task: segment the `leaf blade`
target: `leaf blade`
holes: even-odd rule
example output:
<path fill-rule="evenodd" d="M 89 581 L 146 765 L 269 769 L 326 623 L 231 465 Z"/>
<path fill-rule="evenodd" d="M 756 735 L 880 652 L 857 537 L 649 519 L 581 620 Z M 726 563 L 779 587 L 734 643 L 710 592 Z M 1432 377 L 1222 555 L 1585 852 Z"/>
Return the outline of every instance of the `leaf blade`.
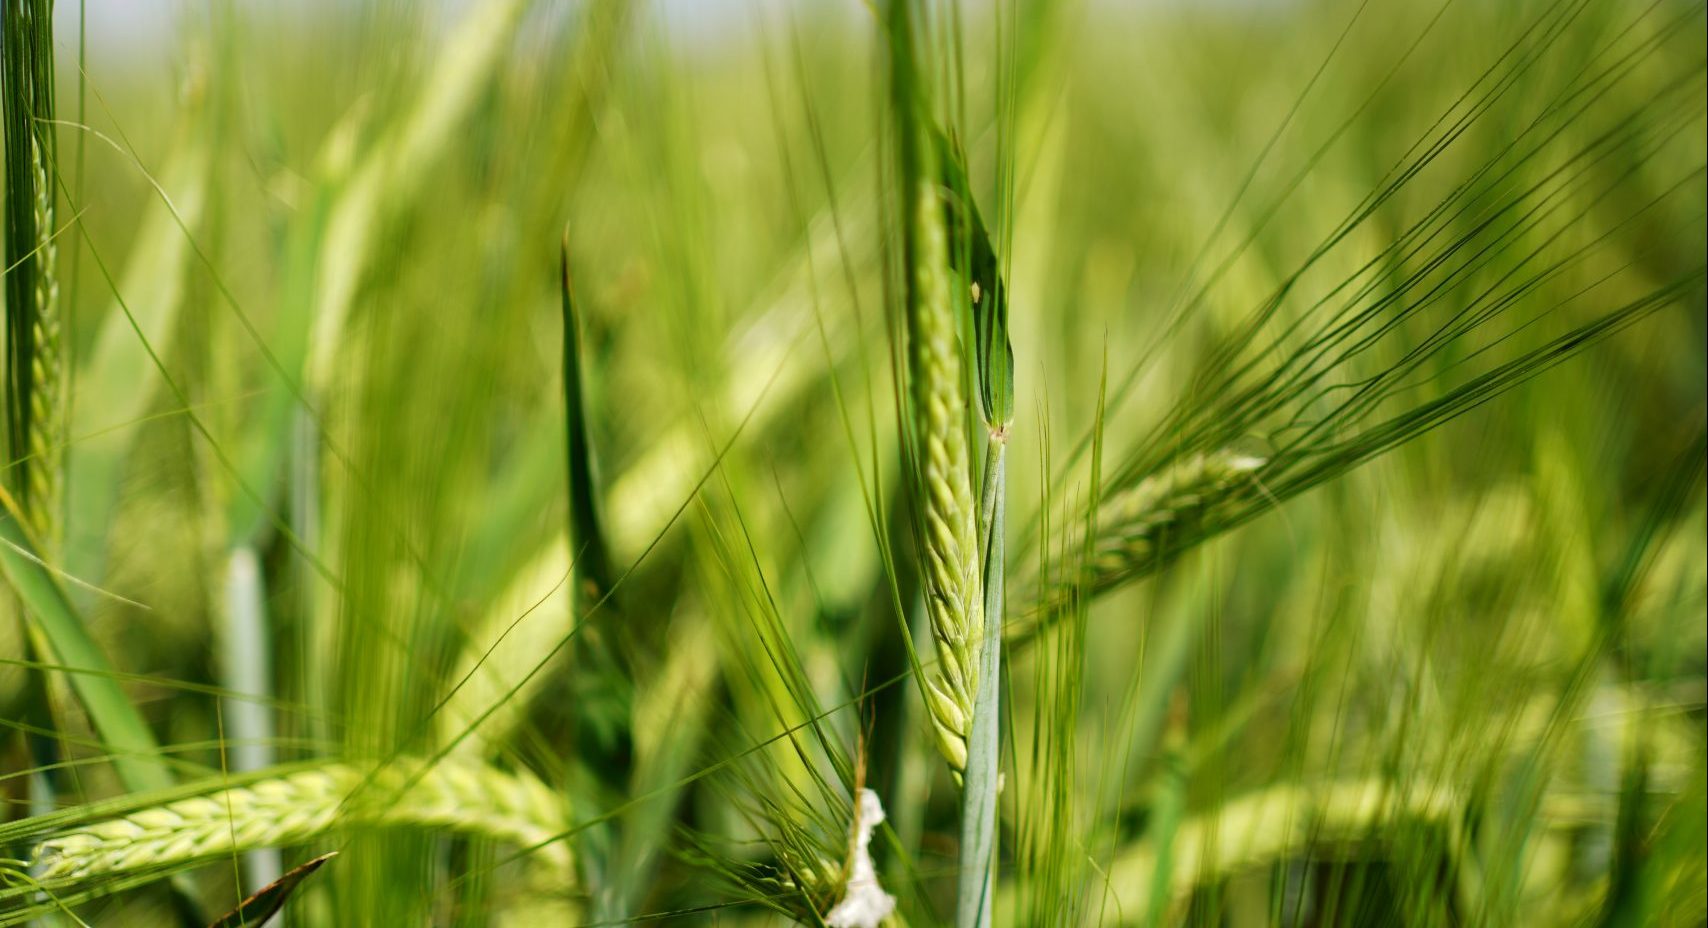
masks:
<path fill-rule="evenodd" d="M 5 512 L 0 517 L 0 571 L 21 601 L 31 629 L 59 664 L 85 671 L 71 674 L 69 682 L 103 741 L 111 750 L 113 764 L 122 782 L 132 791 L 164 789 L 173 785 L 174 778 L 158 756 L 158 744 L 146 722 L 111 673 L 111 664 L 91 635 L 26 529 L 16 501 L 0 488 L 0 502 Z"/>
<path fill-rule="evenodd" d="M 262 888 L 241 902 L 236 908 L 209 924 L 208 928 L 259 928 L 269 919 L 280 911 L 287 900 L 304 881 L 339 852 L 333 851 L 315 858 L 291 870 L 272 883 Z"/>

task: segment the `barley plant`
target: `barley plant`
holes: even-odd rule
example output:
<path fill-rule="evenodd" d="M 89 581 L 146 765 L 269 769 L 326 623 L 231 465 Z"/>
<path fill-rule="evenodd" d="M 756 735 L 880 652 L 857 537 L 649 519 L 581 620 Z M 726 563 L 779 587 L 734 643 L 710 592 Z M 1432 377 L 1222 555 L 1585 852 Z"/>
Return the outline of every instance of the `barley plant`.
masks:
<path fill-rule="evenodd" d="M 0 0 L 4 305 L 0 504 L 0 926 L 701 925 L 928 926 L 1698 926 L 1708 922 L 1708 12 L 1702 0 L 483 0 L 290 4 Z"/>

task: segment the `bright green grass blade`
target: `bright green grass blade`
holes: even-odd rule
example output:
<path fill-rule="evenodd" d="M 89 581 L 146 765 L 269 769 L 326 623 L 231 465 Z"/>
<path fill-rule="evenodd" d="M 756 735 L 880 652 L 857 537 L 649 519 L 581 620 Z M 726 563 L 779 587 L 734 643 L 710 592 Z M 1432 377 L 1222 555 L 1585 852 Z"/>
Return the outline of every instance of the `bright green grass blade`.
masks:
<path fill-rule="evenodd" d="M 112 755 L 113 765 L 126 787 L 133 791 L 163 789 L 172 785 L 173 779 L 157 755 L 158 745 L 148 726 L 110 673 L 110 663 L 91 637 L 53 572 L 38 554 L 38 547 L 25 529 L 17 506 L 8 493 L 0 491 L 5 514 L 0 520 L 0 569 L 22 602 L 33 632 L 41 638 L 58 663 L 84 671 L 71 674 L 70 683 Z"/>

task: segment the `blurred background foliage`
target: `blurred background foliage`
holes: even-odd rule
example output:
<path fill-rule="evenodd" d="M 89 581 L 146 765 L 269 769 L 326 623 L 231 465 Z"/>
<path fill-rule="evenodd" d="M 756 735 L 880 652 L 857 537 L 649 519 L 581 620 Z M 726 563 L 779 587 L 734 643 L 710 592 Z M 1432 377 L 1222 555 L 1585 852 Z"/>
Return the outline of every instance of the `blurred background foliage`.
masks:
<path fill-rule="evenodd" d="M 689 923 L 812 922 L 837 896 L 855 778 L 877 788 L 890 815 L 875 854 L 908 924 L 937 924 L 952 910 L 956 789 L 933 754 L 902 637 L 920 610 L 898 452 L 891 329 L 895 238 L 879 22 L 865 4 L 450 3 L 185 4 L 138 42 L 94 41 L 79 70 L 77 4 L 58 6 L 60 273 L 73 365 L 61 564 L 71 599 L 183 783 L 295 762 L 461 755 L 537 776 L 567 798 L 575 869 L 543 881 L 518 869 L 516 848 L 430 832 L 355 826 L 270 860 L 216 861 L 180 883 L 212 915 L 289 864 L 342 849 L 285 910 L 288 924 L 619 924 L 672 914 Z M 1704 8 L 1688 1 L 1031 3 L 964 5 L 938 67 L 958 92 L 950 115 L 1010 277 L 1018 399 L 1010 479 L 1010 604 L 998 916 L 1001 924 L 1701 924 L 1705 916 L 1705 585 Z M 1279 364 L 1348 284 L 1390 294 L 1449 259 L 1455 235 L 1481 262 L 1314 385 L 1356 385 L 1400 366 L 1444 324 L 1552 260 L 1506 311 L 1426 357 L 1381 400 L 1376 419 L 1419 407 L 1492 366 L 1658 291 L 1654 309 L 1538 376 L 1132 581 L 1039 617 L 1038 596 L 1101 473 L 1163 471 L 1184 410 L 1216 409 L 1225 350 Z M 69 809 L 127 792 L 64 675 L 38 672 L 11 617 L 0 623 L 0 760 L 16 858 L 52 830 L 27 825 L 44 794 Z M 609 568 L 590 574 L 587 538 L 568 537 L 560 247 L 579 317 L 587 434 Z M 1300 389 L 1280 417 L 1255 417 L 1221 446 L 1261 460 L 1278 453 L 1286 414 L 1311 422 L 1334 397 Z M 99 897 L 78 910 L 92 924 L 172 923 L 160 883 Z M 1460 190 L 1482 196 L 1409 253 L 1384 250 Z M 43 777 L 23 735 L 45 707 L 59 767 Z M 1530 225 L 1496 223 L 1490 205 L 1533 184 L 1547 195 L 1520 203 Z M 38 897 L 12 897 L 0 909 L 61 924 Z M 1491 74 L 1509 83 L 1483 107 L 1466 105 Z M 1393 170 L 1445 139 L 1399 183 Z M 127 22 L 90 17 L 91 38 Z"/>

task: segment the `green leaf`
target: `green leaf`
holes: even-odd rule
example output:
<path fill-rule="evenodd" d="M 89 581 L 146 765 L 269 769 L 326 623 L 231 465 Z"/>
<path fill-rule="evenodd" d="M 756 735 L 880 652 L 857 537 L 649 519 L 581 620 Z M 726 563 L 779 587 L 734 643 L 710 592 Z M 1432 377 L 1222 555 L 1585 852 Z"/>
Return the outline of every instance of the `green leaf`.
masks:
<path fill-rule="evenodd" d="M 571 291 L 567 230 L 561 248 L 561 300 L 563 331 L 563 380 L 567 442 L 567 482 L 570 495 L 571 540 L 576 572 L 580 579 L 576 598 L 578 602 L 590 602 L 605 594 L 612 586 L 608 550 L 599 514 L 598 496 L 582 376 L 580 322 Z"/>
<path fill-rule="evenodd" d="M 1008 300 L 997 257 L 971 191 L 965 166 L 965 155 L 958 143 L 933 126 L 931 133 L 938 149 L 951 264 L 967 283 L 974 328 L 981 406 L 986 425 L 993 430 L 1006 428 L 1012 419 L 1014 402 L 1013 375 L 1013 355 L 1008 328 Z"/>
<path fill-rule="evenodd" d="M 0 570 L 21 601 L 30 628 L 58 664 L 81 671 L 70 674 L 70 683 L 112 756 L 112 762 L 122 782 L 132 791 L 163 789 L 173 785 L 173 777 L 158 755 L 158 746 L 148 726 L 121 689 L 107 659 L 91 637 L 53 572 L 39 555 L 39 548 L 26 530 L 19 508 L 10 494 L 0 489 L 4 513 L 0 515 Z"/>

